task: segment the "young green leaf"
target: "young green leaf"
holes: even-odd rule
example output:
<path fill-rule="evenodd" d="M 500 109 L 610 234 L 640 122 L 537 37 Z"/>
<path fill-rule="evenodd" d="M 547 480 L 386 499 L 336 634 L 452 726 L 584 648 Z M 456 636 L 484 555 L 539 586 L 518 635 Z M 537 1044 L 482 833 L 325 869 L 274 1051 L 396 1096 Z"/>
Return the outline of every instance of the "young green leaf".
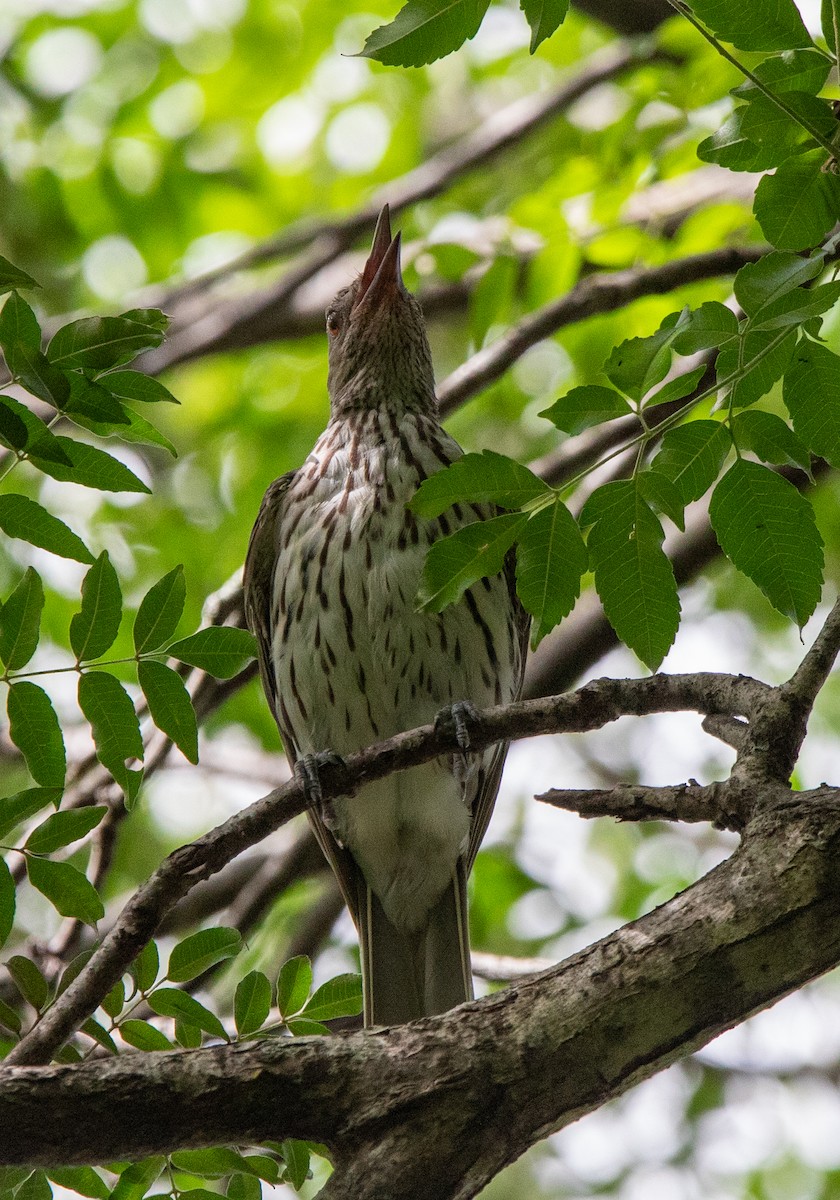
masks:
<path fill-rule="evenodd" d="M 489 5 L 489 0 L 409 0 L 391 23 L 376 29 L 368 36 L 361 54 L 389 65 L 416 67 L 430 63 L 456 50 L 466 41 L 474 37 Z"/>
<path fill-rule="evenodd" d="M 41 615 L 44 603 L 43 587 L 39 574 L 29 566 L 20 582 L 0 610 L 0 656 L 8 671 L 18 670 L 27 664 L 34 653 L 39 641 Z"/>
<path fill-rule="evenodd" d="M 31 833 L 25 844 L 26 849 L 35 854 L 49 854 L 82 838 L 100 823 L 108 810 L 106 806 L 91 806 L 52 814 Z"/>
<path fill-rule="evenodd" d="M 297 956 L 284 963 L 280 971 L 277 984 L 277 1003 L 280 1014 L 285 1019 L 299 1012 L 304 1006 L 312 985 L 312 969 L 310 959 L 305 956 Z"/>
<path fill-rule="evenodd" d="M 129 968 L 129 972 L 138 990 L 145 992 L 151 989 L 156 980 L 159 968 L 159 957 L 157 945 L 154 941 L 150 941 L 137 956 Z"/>
<path fill-rule="evenodd" d="M 239 672 L 257 653 L 255 640 L 248 631 L 230 626 L 209 626 L 188 637 L 175 642 L 167 648 L 167 653 L 178 660 L 203 670 L 217 678 L 230 678 Z"/>
<path fill-rule="evenodd" d="M 175 1048 L 173 1043 L 162 1032 L 145 1020 L 131 1018 L 121 1022 L 118 1028 L 121 1037 L 129 1045 L 137 1049 L 151 1052 L 169 1050 Z"/>
<path fill-rule="evenodd" d="M 692 0 L 691 7 L 703 23 L 723 40 L 742 50 L 786 50 L 792 48 L 809 47 L 813 44 L 793 0 L 755 0 L 747 6 L 739 0 Z"/>
<path fill-rule="evenodd" d="M 26 861 L 27 872 L 31 885 L 42 893 L 62 916 L 73 917 L 93 926 L 104 915 L 104 906 L 95 888 L 80 870 L 65 862 L 60 862 L 28 855 Z"/>
<path fill-rule="evenodd" d="M 662 474 L 675 485 L 684 505 L 698 499 L 705 493 L 715 480 L 731 447 L 731 437 L 726 427 L 715 421 L 707 420 L 690 421 L 669 431 L 663 436 L 660 449 L 651 464 L 651 469 Z"/>
<path fill-rule="evenodd" d="M 81 610 L 72 617 L 70 625 L 70 642 L 78 663 L 102 657 L 111 646 L 118 633 L 122 612 L 122 596 L 116 571 L 110 561 L 107 551 L 103 551 L 86 575 L 82 587 L 81 595 L 82 599 Z"/>
<path fill-rule="evenodd" d="M 777 330 L 788 326 L 801 324 L 826 312 L 834 306 L 840 298 L 840 282 L 826 284 L 809 289 L 797 288 L 764 307 L 750 322 L 750 327 L 754 330 Z"/>
<path fill-rule="evenodd" d="M 56 408 L 62 408 L 70 397 L 70 382 L 64 372 L 51 363 L 39 348 L 22 342 L 16 342 L 4 347 L 7 365 L 12 376 L 34 395 Z"/>
<path fill-rule="evenodd" d="M 167 977 L 171 982 L 183 983 L 193 979 L 215 964 L 236 955 L 242 947 L 242 938 L 236 929 L 220 927 L 202 930 L 185 938 L 174 947 L 170 955 L 167 971 Z"/>
<path fill-rule="evenodd" d="M 782 249 L 802 250 L 816 245 L 834 225 L 840 212 L 840 179 L 830 172 L 823 172 L 821 168 L 826 159 L 826 150 L 820 149 L 781 164 L 774 173 L 763 177 L 757 187 L 754 204 L 754 212 L 766 237 L 775 246 Z"/>
<path fill-rule="evenodd" d="M 11 740 L 21 750 L 33 779 L 44 788 L 63 788 L 66 769 L 66 756 L 61 728 L 49 697 L 39 686 L 29 681 L 19 681 L 9 688 L 7 704 Z"/>
<path fill-rule="evenodd" d="M 234 1016 L 237 1030 L 240 1037 L 246 1037 L 260 1029 L 269 1015 L 271 1004 L 271 985 L 269 980 L 262 972 L 255 970 L 248 973 L 237 985 L 234 1001 Z"/>
<path fill-rule="evenodd" d="M 5 965 L 18 990 L 23 997 L 36 1011 L 40 1011 L 48 1001 L 50 992 L 47 982 L 40 970 L 31 960 L 20 955 L 16 955 L 9 958 Z"/>
<path fill-rule="evenodd" d="M 217 1017 L 191 996 L 177 988 L 159 988 L 148 997 L 148 1004 L 157 1014 L 174 1018 L 179 1018 L 213 1036 L 225 1040 L 229 1040 L 223 1026 Z"/>
<path fill-rule="evenodd" d="M 80 676 L 78 688 L 78 700 L 83 713 L 90 723 L 98 757 L 125 792 L 129 802 L 133 800 L 140 782 L 138 774 L 127 769 L 126 760 L 143 758 L 143 747 L 138 718 L 131 700 L 118 680 L 112 675 L 103 671 L 88 671 Z"/>
<path fill-rule="evenodd" d="M 50 1179 L 62 1187 L 94 1200 L 107 1200 L 110 1195 L 110 1188 L 98 1173 L 90 1167 L 65 1167 L 63 1168 L 48 1168 L 48 1174 Z"/>
<path fill-rule="evenodd" d="M 783 398 L 791 417 L 796 434 L 812 452 L 824 458 L 834 467 L 840 467 L 840 358 L 825 346 L 803 338 L 797 345 L 792 366 L 785 374 L 783 386 Z"/>
<path fill-rule="evenodd" d="M 738 335 L 739 325 L 738 320 L 734 313 L 722 303 L 715 301 L 709 301 L 689 313 L 686 325 L 682 332 L 674 338 L 673 347 L 679 355 L 690 355 L 702 350 L 721 346 Z"/>
<path fill-rule="evenodd" d="M 111 372 L 100 377 L 98 382 L 120 401 L 126 400 L 153 403 L 164 401 L 176 404 L 180 403 L 165 386 L 156 379 L 139 371 L 126 370 Z"/>
<path fill-rule="evenodd" d="M 41 505 L 25 496 L 16 494 L 0 495 L 0 528 L 10 537 L 20 539 L 62 557 L 85 563 L 93 563 L 93 556 L 78 536 L 61 521 L 45 510 Z"/>
<path fill-rule="evenodd" d="M 331 979 L 317 989 L 302 1011 L 301 1016 L 309 1020 L 320 1022 L 341 1017 L 358 1015 L 362 1010 L 362 989 L 361 976 L 357 974 L 342 974 Z"/>
<path fill-rule="evenodd" d="M 97 420 L 87 415 L 74 412 L 70 414 L 75 423 L 101 437 L 116 437 L 125 442 L 159 446 L 176 458 L 177 451 L 173 443 L 150 422 L 132 410 L 119 406 L 121 417 L 120 423 L 105 420 Z"/>
<path fill-rule="evenodd" d="M 570 435 L 576 435 L 584 430 L 608 421 L 630 414 L 632 410 L 627 400 L 614 390 L 600 385 L 583 385 L 572 389 L 539 414 L 553 422 L 558 429 Z"/>
<path fill-rule="evenodd" d="M 150 588 L 142 600 L 135 619 L 133 634 L 137 655 L 158 649 L 173 635 L 183 611 L 186 594 L 183 566 L 179 566 L 169 572 Z"/>
<path fill-rule="evenodd" d="M 38 283 L 27 273 L 16 267 L 5 258 L 0 255 L 0 293 L 8 291 L 14 288 L 21 288 L 28 289 L 41 287 Z"/>
<path fill-rule="evenodd" d="M 421 608 L 440 613 L 447 605 L 457 601 L 469 587 L 483 577 L 492 577 L 502 570 L 507 552 L 528 521 L 527 514 L 513 513 L 464 526 L 455 533 L 433 544 L 426 557 L 417 600 Z"/>
<path fill-rule="evenodd" d="M 69 466 L 50 459 L 42 459 L 33 446 L 28 454 L 35 465 L 43 472 L 59 480 L 68 481 L 99 490 L 115 492 L 129 492 L 150 494 L 151 489 L 120 461 L 105 451 L 81 441 L 58 435 L 56 439 L 69 461 Z"/>
<path fill-rule="evenodd" d="M 738 569 L 753 581 L 777 610 L 803 626 L 815 609 L 821 593 L 823 565 L 822 540 L 816 526 L 811 505 L 792 484 L 767 467 L 741 459 L 734 464 L 716 487 L 710 505 L 710 520 L 722 550 Z"/>
<path fill-rule="evenodd" d="M 531 635 L 533 648 L 570 612 L 580 593 L 581 579 L 588 567 L 588 554 L 577 524 L 564 504 L 558 499 L 554 504 L 534 514 L 523 529 L 518 543 L 516 569 L 517 591 L 527 612 L 534 618 Z"/>
<path fill-rule="evenodd" d="M 14 880 L 5 861 L 0 857 L 0 948 L 4 945 L 10 934 L 13 926 L 16 908 L 16 889 Z"/>
<path fill-rule="evenodd" d="M 825 252 L 821 250 L 810 257 L 805 257 L 786 251 L 775 251 L 765 255 L 755 263 L 745 264 L 736 275 L 733 284 L 735 296 L 745 313 L 752 317 L 788 293 L 819 275 L 824 268 Z"/>
<path fill-rule="evenodd" d="M 292 1186 L 299 1190 L 304 1184 L 309 1176 L 310 1164 L 310 1147 L 308 1142 L 297 1139 L 288 1139 L 283 1142 L 283 1157 L 285 1164 L 285 1174 Z"/>
<path fill-rule="evenodd" d="M 198 736 L 196 716 L 190 696 L 180 676 L 168 666 L 151 660 L 143 660 L 138 665 L 138 680 L 149 705 L 149 710 L 156 726 L 176 743 L 188 760 L 194 764 L 198 762 Z"/>
<path fill-rule="evenodd" d="M 56 332 L 47 349 L 47 356 L 51 362 L 66 369 L 81 369 L 100 372 L 129 361 L 143 350 L 159 346 L 163 340 L 163 331 L 121 316 L 115 317 L 88 317 L 67 324 Z"/>
<path fill-rule="evenodd" d="M 740 449 L 753 451 L 765 463 L 796 466 L 810 474 L 811 470 L 811 456 L 806 446 L 782 419 L 775 414 L 754 409 L 749 409 L 736 414 L 732 422 L 733 438 Z"/>
<path fill-rule="evenodd" d="M 29 346 L 37 350 L 41 343 L 41 333 L 38 321 L 32 309 L 19 295 L 16 291 L 12 291 L 6 300 L 0 313 L 0 345 L 4 350 L 17 344 Z"/>
<path fill-rule="evenodd" d="M 619 637 L 652 670 L 656 670 L 673 642 L 679 625 L 680 604 L 672 566 L 662 547 L 664 535 L 659 521 L 640 493 L 634 481 L 617 481 L 599 487 L 587 501 L 580 521 L 595 521 L 588 540 L 596 587 L 606 615 Z"/>
<path fill-rule="evenodd" d="M 408 506 L 414 513 L 427 518 L 435 518 L 456 503 L 494 503 L 506 509 L 517 509 L 529 501 L 550 492 L 549 487 L 526 467 L 512 459 L 488 450 L 467 454 L 454 463 L 424 480 Z"/>
<path fill-rule="evenodd" d="M 673 378 L 648 397 L 645 403 L 645 409 L 679 400 L 693 392 L 696 388 L 706 371 L 706 365 L 704 364 Z"/>
<path fill-rule="evenodd" d="M 49 804 L 57 805 L 62 793 L 62 788 L 31 788 L 0 799 L 0 839 L 4 838 L 18 826 Z"/>
<path fill-rule="evenodd" d="M 542 42 L 552 35 L 564 21 L 569 9 L 569 0 L 520 0 L 520 6 L 525 15 L 531 30 L 531 36 L 529 50 L 532 55 Z"/>

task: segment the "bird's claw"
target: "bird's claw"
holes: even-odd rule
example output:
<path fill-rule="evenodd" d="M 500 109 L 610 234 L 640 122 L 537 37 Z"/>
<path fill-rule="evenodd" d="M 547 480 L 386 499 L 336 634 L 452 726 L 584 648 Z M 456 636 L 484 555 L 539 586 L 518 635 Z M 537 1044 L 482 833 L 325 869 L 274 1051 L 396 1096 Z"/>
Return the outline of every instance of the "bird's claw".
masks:
<path fill-rule="evenodd" d="M 325 783 L 339 781 L 347 774 L 346 764 L 339 755 L 331 751 L 323 751 L 313 754 L 306 754 L 297 759 L 294 769 L 295 775 L 303 788 L 307 806 L 317 811 L 328 828 L 333 829 L 336 824 L 332 798 L 325 800 L 323 793 Z M 341 794 L 350 794 L 352 789 L 348 785 L 346 792 L 342 789 Z"/>
<path fill-rule="evenodd" d="M 468 766 L 468 754 L 471 748 L 470 726 L 478 723 L 479 719 L 478 711 L 470 701 L 458 701 L 438 711 L 434 724 L 436 730 L 454 734 L 459 752 L 458 757 L 462 769 L 466 770 Z"/>

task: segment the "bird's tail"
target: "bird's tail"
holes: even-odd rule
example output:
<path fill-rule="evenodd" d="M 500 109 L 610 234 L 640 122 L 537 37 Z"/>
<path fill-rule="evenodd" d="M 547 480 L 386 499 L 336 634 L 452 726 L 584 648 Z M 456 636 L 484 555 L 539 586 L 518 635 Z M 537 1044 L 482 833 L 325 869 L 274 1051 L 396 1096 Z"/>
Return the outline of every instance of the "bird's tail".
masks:
<path fill-rule="evenodd" d="M 429 914 L 426 924 L 416 933 L 406 933 L 396 928 L 388 919 L 378 898 L 366 884 L 362 884 L 362 902 L 359 906 L 359 928 L 364 995 L 364 1020 L 366 1026 L 398 1024 L 445 1011 L 473 997 L 466 898 L 466 878 L 463 864 L 459 861 L 455 876 Z"/>

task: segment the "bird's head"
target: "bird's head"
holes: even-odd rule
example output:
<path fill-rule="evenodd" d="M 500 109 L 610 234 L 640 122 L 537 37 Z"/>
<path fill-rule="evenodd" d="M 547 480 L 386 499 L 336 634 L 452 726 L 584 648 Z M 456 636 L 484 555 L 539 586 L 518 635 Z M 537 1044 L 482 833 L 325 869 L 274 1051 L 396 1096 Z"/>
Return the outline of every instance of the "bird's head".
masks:
<path fill-rule="evenodd" d="M 334 415 L 361 409 L 385 409 L 400 415 L 406 411 L 434 412 L 436 408 L 432 362 L 420 305 L 403 283 L 400 265 L 400 233 L 392 238 L 387 204 L 380 213 L 370 254 L 361 274 L 335 297 L 326 314 L 327 332 L 329 340 L 329 390 Z"/>

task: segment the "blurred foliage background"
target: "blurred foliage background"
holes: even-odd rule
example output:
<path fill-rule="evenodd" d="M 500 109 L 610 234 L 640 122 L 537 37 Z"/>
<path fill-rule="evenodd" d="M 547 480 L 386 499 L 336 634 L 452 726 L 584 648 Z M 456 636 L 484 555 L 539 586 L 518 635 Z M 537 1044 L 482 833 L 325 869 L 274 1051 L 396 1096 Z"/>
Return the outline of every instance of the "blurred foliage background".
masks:
<path fill-rule="evenodd" d="M 321 229 L 383 199 L 396 200 L 410 171 L 501 118 L 509 107 L 560 88 L 612 50 L 615 30 L 577 11 L 531 58 L 525 19 L 512 3 L 493 5 L 477 37 L 455 55 L 420 70 L 395 70 L 356 56 L 368 33 L 395 13 L 383 0 L 3 0 L 0 17 L 0 252 L 43 283 L 35 301 L 46 324 L 60 315 L 159 304 L 176 317 L 164 381 L 181 406 L 156 406 L 154 422 L 177 450 L 112 443 L 107 447 L 153 487 L 152 497 L 110 496 L 21 471 L 18 483 L 116 563 L 129 607 L 163 574 L 183 562 L 188 586 L 183 634 L 197 627 L 205 601 L 238 571 L 262 493 L 270 480 L 300 463 L 327 419 L 326 350 L 317 312 L 362 262 L 364 235 L 292 295 L 247 320 L 248 304 L 277 288 L 290 259 L 267 252 L 241 271 L 229 265 L 290 230 Z M 662 263 L 726 245 L 762 242 L 750 208 L 755 178 L 697 162 L 696 145 L 724 123 L 739 76 L 680 17 L 672 17 L 635 49 L 639 62 L 587 90 L 560 114 L 402 212 L 407 283 L 428 299 L 431 338 L 439 380 L 523 317 L 593 273 Z M 617 1196 L 624 1200 L 825 1200 L 840 1196 L 840 986 L 830 976 L 535 1149 L 487 1189 L 488 1198 Z M 732 850 L 734 838 L 708 829 L 589 822 L 535 805 L 532 795 L 549 787 L 713 779 L 724 773 L 728 753 L 690 717 L 620 722 L 600 735 L 528 742 L 513 749 L 493 826 L 475 872 L 472 915 L 476 951 L 555 960 L 668 899 Z M 198 768 L 173 752 L 120 825 L 103 895 L 112 913 L 169 849 L 211 827 L 286 777 L 285 762 L 259 687 L 254 681 L 229 695 L 203 725 Z M 255 966 L 272 975 L 291 953 L 313 955 L 316 983 L 355 966 L 355 936 L 317 859 L 304 857 L 282 882 L 275 876 L 301 831 L 284 830 L 223 875 L 224 887 L 176 913 L 162 944 L 202 922 L 244 925 L 248 947 L 207 985 L 221 1014 L 229 1008 L 234 983 Z M 498 380 L 452 414 L 448 427 L 467 449 L 491 447 L 528 462 L 556 452 L 562 436 L 538 413 L 572 384 L 592 381 L 615 342 L 650 332 L 678 305 L 729 297 L 730 281 L 722 277 L 577 321 L 530 349 Z M 664 669 L 747 671 L 777 682 L 796 664 L 802 645 L 751 584 L 714 562 L 683 589 L 684 622 Z M 67 631 L 84 569 L 15 541 L 0 547 L 0 589 L 5 596 L 30 562 L 51 586 L 35 670 L 70 664 Z M 47 975 L 64 954 L 63 924 L 41 896 L 23 886 L 9 952 L 34 952 Z M 801 783 L 814 787 L 837 759 L 837 683 L 824 692 L 801 765 Z M 68 674 L 44 679 L 63 718 L 70 757 L 80 761 L 91 747 Z M 568 679 L 641 671 L 629 652 L 604 647 L 565 662 Z M 840 536 L 837 483 L 829 478 L 813 492 L 831 574 L 836 578 Z M 5 739 L 3 792 L 24 786 L 21 760 Z M 114 650 L 131 653 L 127 623 Z M 258 922 L 246 902 L 259 893 Z M 303 1190 L 314 1195 L 324 1167 Z M 215 271 L 212 288 L 194 282 Z"/>

